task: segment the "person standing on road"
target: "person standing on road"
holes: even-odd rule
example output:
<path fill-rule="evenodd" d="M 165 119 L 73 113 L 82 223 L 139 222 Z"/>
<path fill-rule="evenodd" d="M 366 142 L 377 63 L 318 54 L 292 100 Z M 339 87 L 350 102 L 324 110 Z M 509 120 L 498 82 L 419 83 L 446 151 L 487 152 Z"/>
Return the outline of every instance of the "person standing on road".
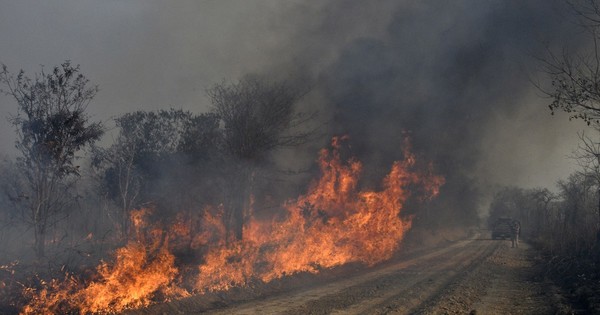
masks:
<path fill-rule="evenodd" d="M 512 248 L 518 248 L 519 238 L 520 230 L 521 226 L 519 221 L 517 220 L 513 220 L 511 223 L 511 236 Z"/>

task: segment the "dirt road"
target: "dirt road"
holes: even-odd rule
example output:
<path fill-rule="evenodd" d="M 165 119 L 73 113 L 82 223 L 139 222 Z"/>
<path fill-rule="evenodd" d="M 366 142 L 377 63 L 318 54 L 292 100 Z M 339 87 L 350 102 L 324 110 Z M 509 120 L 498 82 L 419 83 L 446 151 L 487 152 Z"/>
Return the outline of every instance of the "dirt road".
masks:
<path fill-rule="evenodd" d="M 157 308 L 151 313 L 188 314 L 208 313 L 213 314 L 466 314 L 555 314 L 555 307 L 552 302 L 557 294 L 557 289 L 549 283 L 542 281 L 539 268 L 536 264 L 536 252 L 523 242 L 518 249 L 510 248 L 510 242 L 476 238 L 457 242 L 446 247 L 421 254 L 417 256 L 344 277 L 327 283 L 310 286 L 290 292 L 277 294 L 236 304 L 212 303 L 212 310 L 205 308 L 192 299 L 187 302 Z"/>

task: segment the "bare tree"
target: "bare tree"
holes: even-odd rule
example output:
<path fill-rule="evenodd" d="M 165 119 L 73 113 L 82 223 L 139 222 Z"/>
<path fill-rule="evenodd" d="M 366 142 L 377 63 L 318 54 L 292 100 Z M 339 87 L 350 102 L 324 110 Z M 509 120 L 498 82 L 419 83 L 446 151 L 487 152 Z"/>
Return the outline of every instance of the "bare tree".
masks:
<path fill-rule="evenodd" d="M 117 210 L 112 212 L 110 208 L 105 212 L 112 222 L 119 227 L 120 234 L 123 239 L 127 236 L 129 228 L 128 222 L 129 222 L 128 214 L 138 200 L 142 178 L 135 168 L 134 162 L 137 146 L 135 142 L 129 141 L 120 134 L 113 145 L 107 149 L 103 149 L 95 146 L 92 151 L 92 166 L 96 173 L 96 179 L 99 183 L 100 188 L 102 195 L 107 196 L 109 200 L 115 200 L 119 206 Z M 114 193 L 106 182 L 109 177 L 113 182 L 115 189 Z"/>
<path fill-rule="evenodd" d="M 598 194 L 597 210 L 599 226 L 597 236 L 597 241 L 600 242 L 600 142 L 595 141 L 583 132 L 579 133 L 578 134 L 580 141 L 578 148 L 574 152 L 572 156 L 581 168 L 580 174 L 585 177 L 596 187 Z"/>
<path fill-rule="evenodd" d="M 85 110 L 98 91 L 97 87 L 88 87 L 88 81 L 79 71 L 79 66 L 74 67 L 67 61 L 60 66 L 54 67 L 52 73 L 47 73 L 43 70 L 32 78 L 27 77 L 22 70 L 14 77 L 3 64 L 0 74 L 0 82 L 5 86 L 1 91 L 14 98 L 18 106 L 18 113 L 9 120 L 16 128 L 17 137 L 16 146 L 20 153 L 16 164 L 26 179 L 26 191 L 21 193 L 21 200 L 27 207 L 26 222 L 33 227 L 35 234 L 35 253 L 38 258 L 44 257 L 47 231 L 51 225 L 65 215 L 66 207 L 72 200 L 70 192 L 79 174 L 78 166 L 74 164 L 77 151 L 99 139 L 103 132 L 101 124 L 90 122 Z"/>
<path fill-rule="evenodd" d="M 222 119 L 224 126 L 224 138 L 227 152 L 239 159 L 255 161 L 265 157 L 264 155 L 279 147 L 300 145 L 306 142 L 314 132 L 306 127 L 306 123 L 314 118 L 314 113 L 308 114 L 296 111 L 296 104 L 304 94 L 303 90 L 294 88 L 286 83 L 270 83 L 258 77 L 248 76 L 235 83 L 223 82 L 215 85 L 207 91 L 213 105 L 213 110 Z"/>
<path fill-rule="evenodd" d="M 551 215 L 551 203 L 557 198 L 552 192 L 545 188 L 535 188 L 530 191 L 530 196 L 533 200 L 534 207 L 533 216 L 532 220 L 536 222 L 532 225 L 533 231 L 536 235 L 540 235 L 542 232 L 542 227 L 546 227 L 549 226 L 550 219 Z"/>
<path fill-rule="evenodd" d="M 542 69 L 549 77 L 551 86 L 547 88 L 537 85 L 541 92 L 553 100 L 549 105 L 552 115 L 557 109 L 569 113 L 571 119 L 583 119 L 588 125 L 595 124 L 600 124 L 600 49 L 599 45 L 600 25 L 600 5 L 598 0 L 567 1 L 577 19 L 578 23 L 589 37 L 591 47 L 586 51 L 573 53 L 565 46 L 559 54 L 548 50 L 547 56 L 538 59 L 542 62 Z"/>
<path fill-rule="evenodd" d="M 598 197 L 594 188 L 595 184 L 592 178 L 580 172 L 570 174 L 567 180 L 562 180 L 558 182 L 559 194 L 562 200 L 561 205 L 563 212 L 560 218 L 562 222 L 556 222 L 562 225 L 562 230 L 565 235 L 561 236 L 566 240 L 558 240 L 563 246 L 570 241 L 574 247 L 571 251 L 578 255 L 592 248 L 592 245 L 597 242 L 594 237 L 598 230 L 598 222 L 594 219 L 597 202 L 595 201 Z"/>
<path fill-rule="evenodd" d="M 548 76 L 552 85 L 548 88 L 537 87 L 553 101 L 549 105 L 552 115 L 557 110 L 561 110 L 569 114 L 569 119 L 581 119 L 596 129 L 600 129 L 600 49 L 599 45 L 600 25 L 600 0 L 574 0 L 567 2 L 579 24 L 589 37 L 589 50 L 582 52 L 572 53 L 565 47 L 559 55 L 549 50 L 547 56 L 539 59 L 542 63 L 544 71 Z M 579 136 L 581 141 L 578 150 L 574 153 L 574 157 L 582 168 L 582 175 L 590 178 L 598 190 L 599 195 L 598 206 L 598 243 L 600 240 L 600 144 L 581 132 Z M 572 211 L 578 211 L 575 207 Z"/>
<path fill-rule="evenodd" d="M 314 133 L 314 129 L 308 128 L 307 123 L 315 117 L 315 113 L 307 114 L 298 111 L 296 107 L 298 102 L 304 94 L 303 90 L 295 88 L 284 82 L 272 83 L 260 78 L 247 76 L 235 83 L 223 82 L 215 85 L 207 91 L 213 106 L 213 112 L 220 116 L 223 126 L 223 132 L 224 152 L 232 159 L 233 168 L 228 172 L 229 190 L 228 204 L 224 218 L 228 231 L 228 238 L 241 240 L 244 222 L 247 216 L 248 202 L 251 194 L 255 175 L 256 165 L 262 161 L 274 150 L 286 146 L 295 146 L 305 143 Z"/>

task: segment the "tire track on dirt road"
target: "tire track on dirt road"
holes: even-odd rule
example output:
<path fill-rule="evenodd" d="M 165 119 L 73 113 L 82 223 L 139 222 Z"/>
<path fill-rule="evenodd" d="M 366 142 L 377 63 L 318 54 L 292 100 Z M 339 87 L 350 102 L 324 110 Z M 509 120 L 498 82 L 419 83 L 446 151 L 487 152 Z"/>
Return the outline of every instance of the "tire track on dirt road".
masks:
<path fill-rule="evenodd" d="M 266 298 L 258 301 L 252 301 L 208 313 L 213 314 L 328 314 L 338 312 L 345 314 L 383 313 L 391 309 L 401 313 L 403 308 L 408 312 L 427 300 L 461 273 L 491 254 L 498 246 L 498 242 L 470 239 L 457 242 L 448 247 L 432 251 L 411 259 L 401 261 L 340 280 L 316 287 Z"/>

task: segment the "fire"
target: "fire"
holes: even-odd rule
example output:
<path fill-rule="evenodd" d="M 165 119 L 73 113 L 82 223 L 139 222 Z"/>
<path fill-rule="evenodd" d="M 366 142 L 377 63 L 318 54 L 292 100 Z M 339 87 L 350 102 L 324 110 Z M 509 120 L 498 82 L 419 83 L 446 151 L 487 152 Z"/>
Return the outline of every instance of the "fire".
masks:
<path fill-rule="evenodd" d="M 226 230 L 223 224 L 223 207 L 206 207 L 201 217 L 195 222 L 190 215 L 180 214 L 167 230 L 148 223 L 149 210 L 132 211 L 133 240 L 115 252 L 114 263 L 101 262 L 90 281 L 82 281 L 71 275 L 60 281 L 54 280 L 39 291 L 27 290 L 32 302 L 22 310 L 22 314 L 59 313 L 76 310 L 83 314 L 117 312 L 130 308 L 139 308 L 156 301 L 163 301 L 189 295 L 190 291 L 200 293 L 246 286 L 259 281 L 265 282 L 302 272 L 317 273 L 321 270 L 353 262 L 372 265 L 390 258 L 399 248 L 404 236 L 411 226 L 411 216 L 401 215 L 412 188 L 419 187 L 426 199 L 435 196 L 444 182 L 443 178 L 432 174 L 430 167 L 418 172 L 415 157 L 405 145 L 404 160 L 393 163 L 389 173 L 383 180 L 380 190 L 360 190 L 359 180 L 363 165 L 357 160 L 342 161 L 340 150 L 344 138 L 335 137 L 332 142 L 332 150 L 322 149 L 318 159 L 322 176 L 311 185 L 307 193 L 282 205 L 280 214 L 267 221 L 250 218 L 244 227 L 242 240 L 226 242 Z M 195 266 L 177 266 L 175 253 L 181 243 L 202 255 L 202 264 Z M 188 288 L 182 279 L 194 276 L 196 281 Z"/>
<path fill-rule="evenodd" d="M 421 185 L 429 198 L 436 195 L 444 181 L 442 177 L 432 175 L 430 171 L 422 173 L 413 170 L 416 162 L 415 156 L 406 149 L 404 161 L 395 162 L 384 180 L 380 191 L 360 191 L 357 186 L 363 164 L 353 159 L 345 163 L 341 159 L 339 151 L 343 139 L 335 137 L 332 142 L 333 151 L 324 149 L 320 152 L 319 163 L 322 175 L 306 194 L 284 204 L 285 216 L 268 222 L 251 221 L 244 227 L 244 239 L 232 245 L 215 247 L 206 256 L 205 263 L 200 266 L 196 289 L 201 292 L 229 289 L 234 286 L 242 286 L 256 280 L 268 282 L 281 277 L 301 272 L 317 273 L 320 269 L 330 268 L 352 262 L 359 262 L 370 265 L 389 259 L 398 248 L 405 234 L 411 227 L 411 217 L 401 217 L 403 205 L 410 195 L 409 186 Z"/>
<path fill-rule="evenodd" d="M 131 217 L 135 230 L 135 238 L 126 245 L 115 252 L 115 262 L 111 264 L 103 262 L 96 268 L 95 275 L 89 283 L 83 283 L 73 276 L 68 274 L 62 281 L 53 280 L 43 289 L 38 292 L 28 290 L 28 294 L 33 296 L 31 302 L 22 310 L 22 314 L 53 314 L 66 313 L 70 310 L 77 309 L 81 314 L 119 312 L 129 308 L 137 308 L 149 305 L 153 297 L 159 294 L 163 296 L 165 300 L 190 295 L 173 283 L 178 271 L 175 265 L 175 256 L 169 252 L 168 240 L 161 230 L 154 228 L 147 232 L 147 237 L 143 230 L 148 210 L 140 210 L 131 212 Z"/>

